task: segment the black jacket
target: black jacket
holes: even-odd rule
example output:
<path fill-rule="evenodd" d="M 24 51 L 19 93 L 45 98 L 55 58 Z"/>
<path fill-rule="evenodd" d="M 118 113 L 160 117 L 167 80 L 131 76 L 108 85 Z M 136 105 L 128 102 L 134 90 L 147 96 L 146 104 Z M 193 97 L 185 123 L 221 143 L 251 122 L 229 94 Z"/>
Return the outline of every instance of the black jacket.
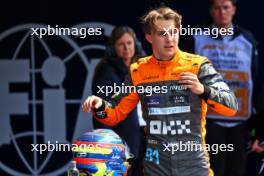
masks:
<path fill-rule="evenodd" d="M 113 92 L 107 96 L 105 93 L 99 92 L 98 86 L 102 87 L 103 86 L 110 86 L 114 87 L 114 83 L 119 86 L 125 81 L 125 77 L 129 72 L 127 67 L 121 59 L 108 56 L 100 61 L 95 70 L 92 85 L 92 92 L 93 94 L 102 98 L 106 100 L 110 100 L 110 99 L 113 94 Z M 139 154 L 140 142 L 140 129 L 137 112 L 136 108 L 128 114 L 128 118 L 112 128 L 120 137 L 126 141 L 131 151 L 135 156 L 137 158 Z M 93 122 L 95 128 L 111 128 L 95 120 Z"/>

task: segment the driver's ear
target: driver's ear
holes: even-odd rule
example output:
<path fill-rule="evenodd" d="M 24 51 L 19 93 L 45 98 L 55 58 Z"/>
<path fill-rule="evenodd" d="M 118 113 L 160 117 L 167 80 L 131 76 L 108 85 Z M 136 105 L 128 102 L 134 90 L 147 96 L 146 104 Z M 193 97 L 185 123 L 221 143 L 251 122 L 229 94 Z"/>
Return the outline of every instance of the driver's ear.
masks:
<path fill-rule="evenodd" d="M 233 11 L 233 15 L 235 15 L 236 11 L 236 6 L 234 4 Z"/>
<path fill-rule="evenodd" d="M 145 36 L 146 40 L 150 43 L 152 43 L 152 38 L 150 34 L 145 34 Z"/>

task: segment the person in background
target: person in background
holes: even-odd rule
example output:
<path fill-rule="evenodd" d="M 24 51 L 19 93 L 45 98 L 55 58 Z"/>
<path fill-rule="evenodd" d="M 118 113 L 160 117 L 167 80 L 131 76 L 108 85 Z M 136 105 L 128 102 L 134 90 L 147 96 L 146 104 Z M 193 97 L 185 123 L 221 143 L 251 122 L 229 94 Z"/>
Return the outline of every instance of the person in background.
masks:
<path fill-rule="evenodd" d="M 254 114 L 254 110 L 256 103 L 257 84 L 258 80 L 257 67 L 258 58 L 257 43 L 252 34 L 246 30 L 237 25 L 233 20 L 236 10 L 236 0 L 209 0 L 210 12 L 212 19 L 212 23 L 208 26 L 212 31 L 218 28 L 218 32 L 210 35 L 204 33 L 200 35 L 198 34 L 194 35 L 184 42 L 182 44 L 183 50 L 204 56 L 209 58 L 217 71 L 221 73 L 229 87 L 234 91 L 239 103 L 239 108 L 235 117 L 231 118 L 227 118 L 213 111 L 209 111 L 207 115 L 207 135 L 206 142 L 211 145 L 216 144 L 233 144 L 234 151 L 230 152 L 224 151 L 217 154 L 210 154 L 211 164 L 216 176 L 244 176 L 246 165 L 246 133 L 245 122 Z"/>
<path fill-rule="evenodd" d="M 251 139 L 249 143 L 249 150 L 247 153 L 247 176 L 263 176 L 264 174 L 264 85 L 262 80 L 262 88 L 258 96 L 257 106 L 256 107 L 257 111 L 255 115 L 250 119 L 249 120 L 247 124 L 248 129 L 250 129 L 251 133 Z"/>
<path fill-rule="evenodd" d="M 108 45 L 106 47 L 106 52 L 104 57 L 96 67 L 92 83 L 92 90 L 93 94 L 109 101 L 114 94 L 114 90 L 107 95 L 105 91 L 104 94 L 99 88 L 110 86 L 114 89 L 114 86 L 120 86 L 124 83 L 126 75 L 129 73 L 129 66 L 138 56 L 142 54 L 142 47 L 141 49 L 140 44 L 136 39 L 136 35 L 132 28 L 125 26 L 119 26 L 113 29 Z M 94 128 L 110 128 L 114 130 L 128 145 L 132 154 L 134 155 L 134 159 L 132 161 L 131 167 L 128 174 L 131 176 L 142 176 L 142 161 L 144 154 L 144 121 L 140 113 L 138 113 L 138 109 L 134 108 L 128 115 L 128 118 L 117 125 L 113 127 L 108 126 L 98 122 L 95 117 L 93 121 Z"/>

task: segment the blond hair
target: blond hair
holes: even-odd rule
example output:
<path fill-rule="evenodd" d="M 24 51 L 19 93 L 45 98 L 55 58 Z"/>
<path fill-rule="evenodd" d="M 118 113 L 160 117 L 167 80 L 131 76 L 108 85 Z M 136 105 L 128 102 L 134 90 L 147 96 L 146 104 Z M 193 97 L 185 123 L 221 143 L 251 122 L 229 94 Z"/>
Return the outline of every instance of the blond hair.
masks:
<path fill-rule="evenodd" d="M 174 20 L 176 29 L 177 28 L 180 29 L 182 17 L 180 14 L 168 7 L 159 7 L 159 8 L 151 10 L 145 15 L 141 18 L 141 22 L 143 27 L 143 30 L 145 34 L 149 34 L 156 31 L 156 27 L 157 27 L 155 24 L 157 20 Z"/>

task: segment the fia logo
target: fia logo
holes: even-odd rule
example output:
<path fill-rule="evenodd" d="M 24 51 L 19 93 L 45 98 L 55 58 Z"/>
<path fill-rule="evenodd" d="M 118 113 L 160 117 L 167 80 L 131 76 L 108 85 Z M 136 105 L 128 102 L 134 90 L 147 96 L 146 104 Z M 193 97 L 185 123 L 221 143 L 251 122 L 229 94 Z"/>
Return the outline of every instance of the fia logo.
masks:
<path fill-rule="evenodd" d="M 22 24 L 24 25 L 15 26 L 1 33 L 0 34 L 0 47 L 1 51 L 0 58 L 0 134 L 0 153 L 1 157 L 0 166 L 0 175 L 41 175 L 50 176 L 63 174 L 66 170 L 68 164 L 72 156 L 70 152 L 47 152 L 41 156 L 37 151 L 31 152 L 31 144 L 43 143 L 59 141 L 61 143 L 70 143 L 87 130 L 92 128 L 91 118 L 89 114 L 81 112 L 81 104 L 86 97 L 91 94 L 91 82 L 95 66 L 96 66 L 100 59 L 86 53 L 93 50 L 101 51 L 101 56 L 105 48 L 103 44 L 94 43 L 81 46 L 69 36 L 52 36 L 41 38 L 31 35 L 30 28 L 46 27 L 46 25 L 38 24 Z M 83 23 L 74 27 L 100 27 L 104 30 L 103 37 L 109 37 L 114 26 L 103 23 Z M 51 160 L 58 163 L 50 165 Z"/>

